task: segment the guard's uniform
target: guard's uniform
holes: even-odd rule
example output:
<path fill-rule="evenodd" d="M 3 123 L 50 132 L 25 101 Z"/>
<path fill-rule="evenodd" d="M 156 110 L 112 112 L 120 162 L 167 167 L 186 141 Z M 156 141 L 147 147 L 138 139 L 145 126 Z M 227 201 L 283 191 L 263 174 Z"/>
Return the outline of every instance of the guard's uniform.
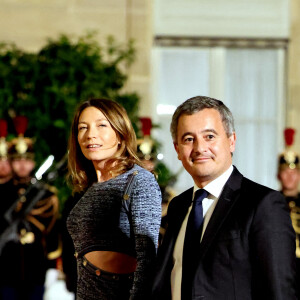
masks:
<path fill-rule="evenodd" d="M 293 149 L 293 139 L 295 132 L 295 130 L 291 128 L 287 128 L 284 132 L 285 143 L 286 147 L 284 152 L 279 155 L 278 164 L 278 179 L 280 180 L 282 187 L 281 193 L 283 194 L 289 207 L 292 224 L 296 234 L 296 248 L 297 280 L 297 286 L 298 296 L 300 299 L 300 194 L 298 191 L 298 187 L 300 179 L 300 171 L 299 156 Z"/>
<path fill-rule="evenodd" d="M 0 225 L 1 239 L 0 244 L 4 242 L 1 247 L 0 262 L 0 299 L 20 299 L 24 300 L 29 299 L 43 299 L 45 277 L 48 267 L 55 267 L 55 259 L 60 256 L 58 233 L 57 227 L 58 205 L 58 199 L 54 188 L 46 185 L 42 185 L 39 190 L 33 190 L 33 192 L 24 197 L 26 191 L 31 184 L 31 176 L 20 177 L 16 176 L 5 185 L 0 186 L 1 200 L 1 220 Z M 24 119 L 19 119 L 16 127 L 19 137 L 13 140 L 8 152 L 11 160 L 33 160 L 34 156 L 32 139 L 24 138 Z M 11 220 L 15 220 L 25 208 L 34 198 L 37 201 L 33 208 L 18 224 L 15 231 L 15 235 L 12 239 L 5 234 L 3 234 L 7 228 L 11 228 L 12 222 L 3 216 L 7 209 L 13 207 L 10 214 Z M 40 197 L 36 198 L 37 192 L 43 190 L 44 194 Z M 19 132 L 20 127 L 22 132 L 21 137 Z"/>

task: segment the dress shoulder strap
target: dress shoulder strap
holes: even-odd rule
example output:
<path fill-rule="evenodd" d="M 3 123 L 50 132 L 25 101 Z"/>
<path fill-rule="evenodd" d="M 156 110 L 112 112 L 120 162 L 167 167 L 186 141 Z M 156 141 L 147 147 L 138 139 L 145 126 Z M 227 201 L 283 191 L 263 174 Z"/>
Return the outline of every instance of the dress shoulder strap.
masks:
<path fill-rule="evenodd" d="M 122 204 L 128 214 L 130 211 L 130 203 L 131 205 L 130 199 L 131 193 L 135 182 L 137 178 L 138 171 L 137 170 L 135 171 L 129 175 L 127 183 L 125 189 L 122 201 Z"/>

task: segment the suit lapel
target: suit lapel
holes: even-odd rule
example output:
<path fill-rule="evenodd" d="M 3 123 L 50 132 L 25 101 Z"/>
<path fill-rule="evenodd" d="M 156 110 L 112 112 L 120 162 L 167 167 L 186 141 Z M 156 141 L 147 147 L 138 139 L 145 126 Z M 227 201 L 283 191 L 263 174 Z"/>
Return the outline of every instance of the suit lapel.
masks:
<path fill-rule="evenodd" d="M 170 248 L 172 254 L 181 226 L 184 219 L 187 213 L 189 207 L 192 201 L 193 188 L 191 188 L 179 196 L 177 200 L 176 207 L 174 207 L 174 211 L 172 213 L 172 228 L 168 243 L 168 247 Z"/>
<path fill-rule="evenodd" d="M 210 220 L 208 224 L 199 247 L 199 258 L 201 259 L 213 241 L 224 222 L 228 216 L 232 208 L 238 199 L 240 187 L 241 187 L 241 182 L 243 177 L 235 167 L 232 173 L 224 187 Z"/>
<path fill-rule="evenodd" d="M 179 228 L 177 229 L 180 230 L 182 223 L 187 213 L 188 209 L 192 202 L 193 194 L 193 187 L 180 195 L 176 207 L 176 219 L 175 221 Z M 177 231 L 176 236 L 178 233 Z"/>
<path fill-rule="evenodd" d="M 193 188 L 190 188 L 179 196 L 174 198 L 171 202 L 169 207 L 168 216 L 170 215 L 170 223 L 166 232 L 163 243 L 158 250 L 159 259 L 160 263 L 160 271 L 159 277 L 162 278 L 167 274 L 169 277 L 169 270 L 173 265 L 173 253 L 175 244 L 183 221 L 187 213 L 189 207 L 192 201 Z"/>

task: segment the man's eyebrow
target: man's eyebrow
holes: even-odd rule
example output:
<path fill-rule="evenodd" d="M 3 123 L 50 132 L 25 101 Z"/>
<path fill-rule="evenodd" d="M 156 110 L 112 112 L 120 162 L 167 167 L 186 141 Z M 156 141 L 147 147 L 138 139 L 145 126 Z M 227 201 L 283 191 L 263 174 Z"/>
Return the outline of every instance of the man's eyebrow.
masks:
<path fill-rule="evenodd" d="M 214 133 L 214 134 L 218 135 L 217 131 L 214 129 L 206 129 L 201 132 L 203 133 Z"/>
<path fill-rule="evenodd" d="M 214 129 L 205 129 L 200 132 L 201 134 L 208 133 L 212 133 L 216 135 L 218 135 L 217 131 Z M 193 136 L 196 134 L 192 132 L 187 132 L 183 133 L 180 139 L 182 142 L 186 136 L 191 135 L 189 136 Z"/>
<path fill-rule="evenodd" d="M 188 135 L 194 136 L 192 135 L 195 135 L 191 132 L 186 132 L 181 136 L 181 140 L 182 140 Z"/>

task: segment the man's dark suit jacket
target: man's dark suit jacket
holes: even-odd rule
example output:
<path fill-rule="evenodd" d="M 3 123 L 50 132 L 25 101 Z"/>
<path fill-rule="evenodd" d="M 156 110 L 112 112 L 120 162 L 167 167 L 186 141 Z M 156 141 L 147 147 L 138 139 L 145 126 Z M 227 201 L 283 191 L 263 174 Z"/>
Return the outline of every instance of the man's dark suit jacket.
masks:
<path fill-rule="evenodd" d="M 266 300 L 277 299 L 285 300 L 296 299 L 295 290 L 295 234 L 291 224 L 290 216 L 283 196 L 278 192 L 253 182 L 242 176 L 234 166 L 233 172 L 225 185 L 206 229 L 195 261 L 196 269 L 190 293 L 181 297 L 182 300 L 198 299 L 205 300 L 235 300 L 262 299 Z M 162 244 L 159 249 L 158 258 L 158 268 L 154 282 L 152 299 L 159 300 L 166 300 L 171 299 L 170 277 L 173 264 L 172 257 L 175 243 L 181 226 L 192 200 L 193 187 L 173 199 L 168 207 L 168 227 Z"/>

